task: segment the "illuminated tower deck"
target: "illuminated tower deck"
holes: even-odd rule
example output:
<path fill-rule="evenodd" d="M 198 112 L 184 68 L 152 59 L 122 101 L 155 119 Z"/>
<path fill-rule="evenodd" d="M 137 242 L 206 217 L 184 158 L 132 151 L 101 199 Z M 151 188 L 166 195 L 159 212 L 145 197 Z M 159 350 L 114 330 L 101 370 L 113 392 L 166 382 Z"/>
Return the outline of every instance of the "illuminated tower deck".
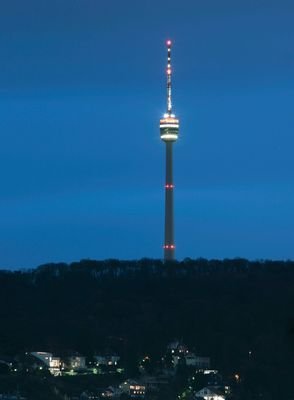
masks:
<path fill-rule="evenodd" d="M 165 192 L 165 223 L 164 248 L 164 261 L 173 260 L 175 256 L 174 227 L 174 198 L 173 191 L 174 193 L 173 170 L 173 143 L 178 139 L 179 125 L 179 120 L 172 111 L 172 85 L 171 48 L 172 44 L 171 40 L 167 40 L 166 44 L 167 48 L 167 67 L 166 71 L 167 81 L 167 109 L 162 119 L 160 119 L 160 136 L 166 145 L 166 169 Z"/>

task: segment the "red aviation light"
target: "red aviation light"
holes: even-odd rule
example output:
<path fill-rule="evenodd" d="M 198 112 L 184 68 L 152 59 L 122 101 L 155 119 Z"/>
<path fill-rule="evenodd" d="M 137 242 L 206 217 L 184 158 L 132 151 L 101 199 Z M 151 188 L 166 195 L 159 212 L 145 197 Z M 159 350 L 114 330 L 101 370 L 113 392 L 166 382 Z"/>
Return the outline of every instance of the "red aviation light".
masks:
<path fill-rule="evenodd" d="M 172 42 L 169 38 L 166 42 L 166 44 L 169 48 L 170 46 L 171 48 Z"/>
<path fill-rule="evenodd" d="M 175 245 L 173 244 L 171 245 L 164 245 L 163 248 L 167 250 L 171 250 L 175 249 Z"/>
<path fill-rule="evenodd" d="M 169 67 L 167 70 L 167 75 L 171 75 L 171 69 Z"/>
<path fill-rule="evenodd" d="M 167 189 L 173 189 L 174 187 L 174 185 L 172 184 L 166 184 L 165 187 Z"/>

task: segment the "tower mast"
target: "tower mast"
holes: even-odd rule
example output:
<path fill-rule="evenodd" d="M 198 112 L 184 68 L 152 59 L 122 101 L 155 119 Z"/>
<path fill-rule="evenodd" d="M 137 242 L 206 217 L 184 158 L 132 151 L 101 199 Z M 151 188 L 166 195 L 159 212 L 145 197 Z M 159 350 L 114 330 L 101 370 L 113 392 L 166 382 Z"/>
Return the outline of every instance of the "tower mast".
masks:
<path fill-rule="evenodd" d="M 165 219 L 164 242 L 164 261 L 172 260 L 175 258 L 174 226 L 174 198 L 173 191 L 174 193 L 173 172 L 173 143 L 178 139 L 179 127 L 179 120 L 172 111 L 172 77 L 171 54 L 172 43 L 170 39 L 166 41 L 167 51 L 167 66 L 166 70 L 167 82 L 167 109 L 162 119 L 160 119 L 160 133 L 161 139 L 166 143 L 166 169 L 165 192 Z"/>
<path fill-rule="evenodd" d="M 167 77 L 167 113 L 170 114 L 172 113 L 172 84 L 171 80 L 172 76 L 171 63 L 171 40 L 169 40 L 166 42 L 167 46 L 167 67 L 166 71 Z"/>

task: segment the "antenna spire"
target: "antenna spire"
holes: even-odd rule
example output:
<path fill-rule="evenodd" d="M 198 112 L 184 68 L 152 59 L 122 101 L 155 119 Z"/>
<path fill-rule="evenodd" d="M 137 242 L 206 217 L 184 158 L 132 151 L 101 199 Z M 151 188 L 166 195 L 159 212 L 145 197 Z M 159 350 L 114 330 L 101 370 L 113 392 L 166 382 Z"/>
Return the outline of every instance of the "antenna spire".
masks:
<path fill-rule="evenodd" d="M 171 78 L 172 74 L 171 63 L 171 50 L 172 42 L 169 38 L 166 42 L 167 50 L 167 67 L 166 71 L 167 77 L 167 112 L 170 116 L 172 113 L 172 90 L 171 92 L 172 87 Z"/>

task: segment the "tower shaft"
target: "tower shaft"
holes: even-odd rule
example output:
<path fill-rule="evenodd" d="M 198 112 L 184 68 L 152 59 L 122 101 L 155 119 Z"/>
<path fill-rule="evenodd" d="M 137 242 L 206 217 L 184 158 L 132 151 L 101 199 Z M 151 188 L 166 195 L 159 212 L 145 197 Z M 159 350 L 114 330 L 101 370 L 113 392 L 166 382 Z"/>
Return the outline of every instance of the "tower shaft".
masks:
<path fill-rule="evenodd" d="M 174 234 L 174 204 L 173 191 L 174 187 L 173 180 L 173 142 L 166 142 L 166 172 L 165 195 L 165 226 L 164 249 L 164 260 L 173 260 L 175 255 Z"/>

